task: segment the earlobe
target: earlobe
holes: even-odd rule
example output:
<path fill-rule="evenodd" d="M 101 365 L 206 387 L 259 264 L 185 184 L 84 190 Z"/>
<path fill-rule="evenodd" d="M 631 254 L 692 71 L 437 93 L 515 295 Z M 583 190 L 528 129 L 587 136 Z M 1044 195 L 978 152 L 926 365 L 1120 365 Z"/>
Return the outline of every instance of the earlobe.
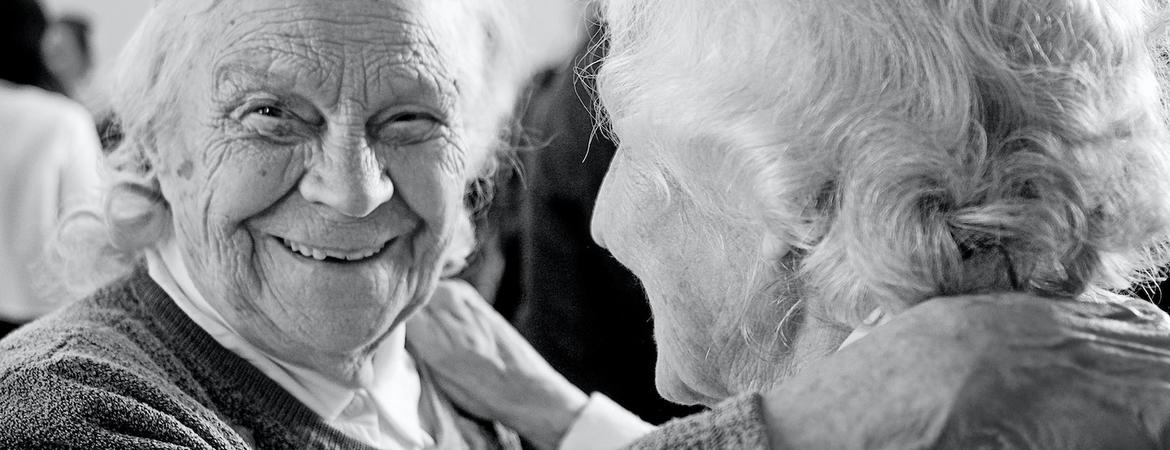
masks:
<path fill-rule="evenodd" d="M 111 242 L 117 249 L 128 252 L 136 252 L 159 241 L 167 235 L 171 225 L 171 216 L 169 206 L 161 193 L 161 189 L 156 178 L 145 180 L 124 180 L 117 183 L 110 189 L 105 202 L 105 218 Z"/>

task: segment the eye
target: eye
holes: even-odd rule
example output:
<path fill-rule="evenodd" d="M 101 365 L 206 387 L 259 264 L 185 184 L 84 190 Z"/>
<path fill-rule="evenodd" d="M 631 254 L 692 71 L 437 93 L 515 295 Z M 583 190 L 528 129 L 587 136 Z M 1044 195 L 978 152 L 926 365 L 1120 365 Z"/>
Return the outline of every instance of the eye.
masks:
<path fill-rule="evenodd" d="M 372 134 L 380 141 L 400 145 L 407 145 L 421 143 L 435 138 L 442 125 L 442 121 L 432 114 L 422 112 L 403 112 L 394 115 L 379 124 Z"/>
<path fill-rule="evenodd" d="M 308 135 L 310 125 L 300 116 L 281 105 L 268 102 L 258 104 L 249 104 L 242 107 L 236 113 L 237 120 L 246 128 L 264 138 L 281 143 L 293 143 L 301 138 Z"/>
<path fill-rule="evenodd" d="M 278 107 L 272 106 L 261 106 L 255 108 L 251 113 L 267 117 L 274 118 L 288 118 L 289 114 L 284 110 Z"/>

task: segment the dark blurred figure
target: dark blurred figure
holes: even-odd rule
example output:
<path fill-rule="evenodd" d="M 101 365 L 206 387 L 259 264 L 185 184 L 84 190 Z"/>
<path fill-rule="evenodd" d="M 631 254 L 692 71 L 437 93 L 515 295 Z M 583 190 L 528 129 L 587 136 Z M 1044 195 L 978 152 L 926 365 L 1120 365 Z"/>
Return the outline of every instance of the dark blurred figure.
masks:
<path fill-rule="evenodd" d="M 5 0 L 0 3 L 0 138 L 0 225 L 0 336 L 56 307 L 63 297 L 49 294 L 45 286 L 37 286 L 45 245 L 63 216 L 96 204 L 99 192 L 98 163 L 100 151 L 92 117 L 82 106 L 65 97 L 62 85 L 52 74 L 42 57 L 42 41 L 47 25 L 43 10 L 35 0 Z"/>
<path fill-rule="evenodd" d="M 614 143 L 596 131 L 592 73 L 600 51 L 595 40 L 582 53 L 575 68 L 546 76 L 534 97 L 527 115 L 526 128 L 536 140 L 548 142 L 534 151 L 523 153 L 523 176 L 518 181 L 522 207 L 521 272 L 522 300 L 519 305 L 509 305 L 504 294 L 497 296 L 497 306 L 508 318 L 509 309 L 516 308 L 514 323 L 520 331 L 553 366 L 584 391 L 600 391 L 649 422 L 657 423 L 698 410 L 662 401 L 654 386 L 655 351 L 649 306 L 639 282 L 604 249 L 594 243 L 590 234 L 590 219 L 599 188 L 615 151 Z M 502 287 L 507 290 L 509 282 L 506 276 Z M 600 36 L 599 30 L 591 30 L 591 36 Z M 507 206 L 509 198 L 497 199 Z"/>
<path fill-rule="evenodd" d="M 0 62 L 0 78 L 14 84 L 33 86 L 49 91 L 64 93 L 62 85 L 49 68 L 43 56 L 43 41 L 48 25 L 45 14 L 38 2 L 31 0 L 6 0 L 0 3 Z"/>
<path fill-rule="evenodd" d="M 75 15 L 66 15 L 57 19 L 48 27 L 43 42 L 43 46 L 46 63 L 51 73 L 60 81 L 67 93 L 76 98 L 78 93 L 86 84 L 92 71 L 93 65 L 92 50 L 90 42 L 90 23 L 87 18 Z"/>

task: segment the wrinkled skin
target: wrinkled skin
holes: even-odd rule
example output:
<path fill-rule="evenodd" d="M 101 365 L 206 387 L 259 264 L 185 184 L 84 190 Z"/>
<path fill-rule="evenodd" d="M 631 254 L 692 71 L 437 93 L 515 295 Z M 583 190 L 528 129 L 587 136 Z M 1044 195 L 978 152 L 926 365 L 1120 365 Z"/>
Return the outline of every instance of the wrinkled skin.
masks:
<path fill-rule="evenodd" d="M 656 385 L 663 398 L 680 403 L 712 405 L 729 397 L 748 392 L 767 391 L 808 364 L 833 352 L 850 331 L 842 326 L 805 314 L 799 304 L 811 295 L 795 273 L 801 258 L 758 214 L 767 204 L 754 184 L 735 169 L 751 164 L 742 152 L 733 151 L 739 143 L 720 140 L 707 130 L 674 125 L 666 114 L 658 114 L 643 103 L 626 104 L 626 114 L 611 118 L 622 139 L 599 193 L 592 221 L 593 237 L 642 281 L 652 312 L 657 350 Z M 680 100 L 669 104 L 672 110 L 697 109 L 682 115 L 700 116 L 709 112 L 704 105 Z M 653 79 L 637 79 L 647 90 L 656 84 Z M 641 61 L 651 67 L 662 67 L 662 62 Z M 602 85 L 602 100 L 610 98 Z"/>
<path fill-rule="evenodd" d="M 347 382 L 355 379 L 357 368 L 387 334 L 423 303 L 435 285 L 445 251 L 463 220 L 462 194 L 474 162 L 485 150 L 466 141 L 467 106 L 457 91 L 457 80 L 483 48 L 469 47 L 453 30 L 472 28 L 470 15 L 446 2 L 237 0 L 222 2 L 205 15 L 193 16 L 205 30 L 179 97 L 177 125 L 160 137 L 155 166 L 163 193 L 173 212 L 174 233 L 198 289 L 227 321 L 248 340 L 271 354 Z M 360 254 L 378 250 L 372 257 L 350 262 L 321 261 L 295 253 L 284 239 L 312 247 Z"/>
<path fill-rule="evenodd" d="M 657 346 L 656 385 L 663 398 L 679 403 L 712 405 L 735 394 L 767 387 L 758 383 L 778 378 L 790 360 L 776 330 L 757 329 L 750 332 L 758 345 L 752 345 L 741 332 L 743 316 L 760 323 L 778 324 L 794 299 L 788 270 L 761 257 L 767 253 L 777 262 L 785 249 L 765 248 L 766 229 L 719 214 L 720 208 L 714 207 L 727 201 L 716 194 L 727 190 L 724 175 L 717 172 L 722 154 L 687 136 L 673 136 L 677 141 L 652 143 L 624 139 L 610 167 L 598 197 L 592 227 L 596 242 L 606 247 L 643 282 L 654 318 L 654 335 Z M 760 298 L 769 294 L 780 300 L 779 305 Z M 768 304 L 771 308 L 752 310 L 754 304 Z M 751 198 L 751 193 L 741 193 L 740 200 Z"/>

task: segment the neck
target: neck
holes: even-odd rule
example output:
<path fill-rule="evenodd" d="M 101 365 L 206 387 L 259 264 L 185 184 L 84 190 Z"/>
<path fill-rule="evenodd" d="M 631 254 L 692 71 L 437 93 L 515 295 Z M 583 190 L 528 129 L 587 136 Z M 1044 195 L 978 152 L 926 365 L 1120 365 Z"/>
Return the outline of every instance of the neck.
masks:
<path fill-rule="evenodd" d="M 798 331 L 791 359 L 782 379 L 786 379 L 801 372 L 806 367 L 836 352 L 848 336 L 852 330 L 841 325 L 806 315 Z"/>
<path fill-rule="evenodd" d="M 799 311 L 787 322 L 778 315 L 769 320 L 758 320 L 759 328 L 753 330 L 753 336 L 770 336 L 755 350 L 725 351 L 726 359 L 719 363 L 728 396 L 752 392 L 764 392 L 769 391 L 790 377 L 802 371 L 808 366 L 835 352 L 852 330 L 840 324 L 811 317 L 807 312 Z M 776 331 L 774 323 L 783 322 L 782 330 Z"/>
<path fill-rule="evenodd" d="M 286 363 L 302 367 L 329 379 L 340 385 L 352 387 L 370 386 L 376 382 L 376 376 L 380 367 L 397 361 L 406 356 L 405 341 L 405 327 L 398 326 L 388 333 L 375 345 L 349 352 L 334 353 L 305 348 L 286 349 L 278 350 L 273 349 L 267 351 L 273 358 Z"/>

